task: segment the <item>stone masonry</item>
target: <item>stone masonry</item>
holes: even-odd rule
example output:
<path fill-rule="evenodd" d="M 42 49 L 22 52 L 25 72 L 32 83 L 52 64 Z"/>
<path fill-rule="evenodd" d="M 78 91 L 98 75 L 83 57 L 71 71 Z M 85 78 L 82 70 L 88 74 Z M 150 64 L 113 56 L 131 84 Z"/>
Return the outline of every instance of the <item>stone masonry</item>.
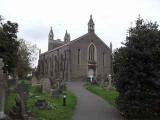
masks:
<path fill-rule="evenodd" d="M 64 39 L 64 41 L 58 40 L 59 41 L 54 40 L 54 36 L 52 28 L 49 34 L 48 45 L 49 46 L 48 51 L 39 55 L 38 68 L 39 76 L 43 82 L 47 78 L 53 81 L 57 80 L 59 78 L 63 79 L 64 81 L 73 80 L 87 80 L 87 77 L 91 77 L 96 80 L 97 76 L 101 76 L 103 79 L 103 76 L 107 76 L 112 73 L 112 45 L 111 43 L 109 48 L 96 34 L 95 31 L 95 25 L 93 21 L 92 16 L 90 16 L 90 19 L 88 23 L 88 32 L 85 34 L 74 40 L 70 41 L 70 34 L 66 31 Z"/>

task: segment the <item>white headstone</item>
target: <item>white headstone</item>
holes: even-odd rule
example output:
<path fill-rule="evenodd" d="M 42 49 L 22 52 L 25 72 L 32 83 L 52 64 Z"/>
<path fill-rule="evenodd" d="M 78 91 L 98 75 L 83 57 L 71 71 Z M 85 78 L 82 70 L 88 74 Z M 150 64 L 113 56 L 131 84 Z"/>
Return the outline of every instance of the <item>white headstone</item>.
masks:
<path fill-rule="evenodd" d="M 110 73 L 108 76 L 109 83 L 108 86 L 109 89 L 112 88 L 112 79 Z"/>

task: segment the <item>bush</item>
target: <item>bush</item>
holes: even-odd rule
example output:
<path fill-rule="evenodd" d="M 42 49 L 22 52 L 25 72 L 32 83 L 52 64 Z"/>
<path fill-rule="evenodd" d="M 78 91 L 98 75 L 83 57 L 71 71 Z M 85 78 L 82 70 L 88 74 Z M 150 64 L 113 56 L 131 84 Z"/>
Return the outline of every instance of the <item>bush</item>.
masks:
<path fill-rule="evenodd" d="M 126 39 L 125 43 L 122 43 L 126 46 L 120 48 L 115 51 L 114 56 L 114 68 L 116 84 L 117 89 L 119 93 L 118 100 L 117 98 L 117 103 L 119 110 L 125 114 L 128 118 L 145 119 L 153 119 L 160 116 L 160 103 L 160 69 L 159 71 L 160 65 L 160 31 L 158 30 L 158 26 L 156 23 L 148 22 L 144 22 L 144 20 L 139 17 L 136 22 L 136 26 L 129 29 L 129 34 Z"/>

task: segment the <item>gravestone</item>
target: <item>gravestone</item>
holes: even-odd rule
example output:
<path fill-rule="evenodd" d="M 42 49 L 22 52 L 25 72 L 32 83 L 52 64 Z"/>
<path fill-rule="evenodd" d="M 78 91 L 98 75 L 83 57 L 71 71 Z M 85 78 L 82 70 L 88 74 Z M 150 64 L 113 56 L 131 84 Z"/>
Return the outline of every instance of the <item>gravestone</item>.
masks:
<path fill-rule="evenodd" d="M 27 105 L 28 91 L 26 86 L 23 84 L 19 84 L 18 87 L 18 92 L 20 97 L 21 109 L 21 115 L 22 115 L 24 120 L 28 120 L 27 106 Z"/>
<path fill-rule="evenodd" d="M 19 94 L 17 95 L 16 100 L 16 106 L 13 107 L 9 114 L 12 119 L 15 120 L 35 120 L 32 116 L 32 114 L 27 111 L 27 105 L 28 91 L 26 86 L 24 85 L 26 84 L 18 84 L 17 89 Z"/>
<path fill-rule="evenodd" d="M 51 86 L 50 79 L 48 78 L 43 78 L 42 82 L 43 80 L 42 87 L 43 92 L 47 92 L 45 91 L 50 92 Z"/>
<path fill-rule="evenodd" d="M 4 76 L 3 70 L 4 64 L 2 59 L 0 57 L 0 119 L 6 118 L 5 117 L 4 111 L 5 101 L 5 89 Z"/>
<path fill-rule="evenodd" d="M 110 73 L 108 76 L 109 85 L 108 83 L 108 88 L 111 89 L 112 87 L 112 79 Z"/>

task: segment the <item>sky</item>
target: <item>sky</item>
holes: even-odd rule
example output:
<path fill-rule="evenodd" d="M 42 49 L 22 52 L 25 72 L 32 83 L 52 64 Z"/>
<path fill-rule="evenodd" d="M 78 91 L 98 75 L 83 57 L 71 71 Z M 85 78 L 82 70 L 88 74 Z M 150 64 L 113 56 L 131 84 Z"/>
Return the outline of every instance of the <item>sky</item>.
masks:
<path fill-rule="evenodd" d="M 37 45 L 43 52 L 47 51 L 48 43 L 48 34 L 50 30 L 51 26 L 52 26 L 54 34 L 54 39 L 61 39 L 63 40 L 66 29 L 71 34 L 71 41 L 79 37 L 88 32 L 88 26 L 87 26 L 91 13 L 95 24 L 95 32 L 108 46 L 111 41 L 114 49 L 120 47 L 122 42 L 125 40 L 127 34 L 127 30 L 131 25 L 132 22 L 133 24 L 138 17 L 139 13 L 142 18 L 154 21 L 157 21 L 160 25 L 160 13 L 159 15 L 160 7 L 160 0 L 0 0 L 0 13 L 6 20 L 10 20 L 19 24 L 19 28 L 18 37 Z"/>

